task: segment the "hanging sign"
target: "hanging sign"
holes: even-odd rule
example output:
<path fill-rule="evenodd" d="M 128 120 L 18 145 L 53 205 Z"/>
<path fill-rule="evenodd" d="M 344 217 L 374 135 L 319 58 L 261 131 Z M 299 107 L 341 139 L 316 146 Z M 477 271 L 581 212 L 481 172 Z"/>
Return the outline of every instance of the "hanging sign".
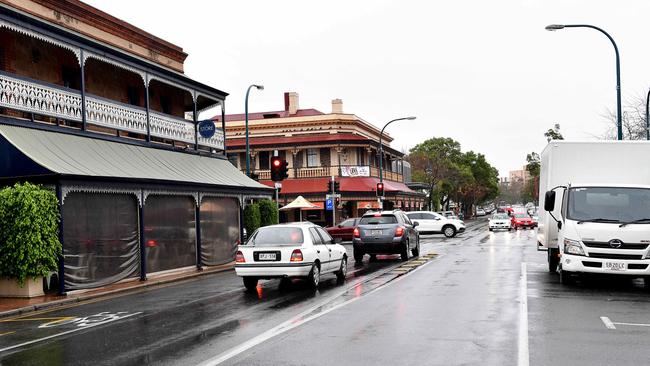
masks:
<path fill-rule="evenodd" d="M 209 139 L 213 137 L 216 131 L 215 123 L 211 120 L 205 120 L 198 123 L 198 129 L 200 136 L 204 138 Z"/>

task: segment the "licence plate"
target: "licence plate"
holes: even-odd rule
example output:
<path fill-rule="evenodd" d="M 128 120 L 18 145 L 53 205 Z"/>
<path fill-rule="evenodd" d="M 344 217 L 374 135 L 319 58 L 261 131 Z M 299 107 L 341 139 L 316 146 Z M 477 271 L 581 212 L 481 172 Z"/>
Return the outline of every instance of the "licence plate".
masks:
<path fill-rule="evenodd" d="M 259 253 L 259 260 L 262 261 L 275 261 L 276 259 L 276 253 Z"/>
<path fill-rule="evenodd" d="M 613 271 L 626 271 L 627 267 L 626 268 L 626 263 L 622 262 L 605 262 L 605 269 Z"/>
<path fill-rule="evenodd" d="M 382 230 L 371 230 L 371 235 L 382 235 Z"/>

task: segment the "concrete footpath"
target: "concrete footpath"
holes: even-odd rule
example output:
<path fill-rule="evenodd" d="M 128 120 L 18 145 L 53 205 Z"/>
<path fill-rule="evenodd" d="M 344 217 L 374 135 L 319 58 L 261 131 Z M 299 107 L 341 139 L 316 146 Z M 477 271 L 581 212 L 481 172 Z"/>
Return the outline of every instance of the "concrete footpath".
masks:
<path fill-rule="evenodd" d="M 146 281 L 141 281 L 137 278 L 125 280 L 114 284 L 95 289 L 70 291 L 67 295 L 49 294 L 42 296 L 31 298 L 0 298 L 0 318 L 15 316 L 31 312 L 104 297 L 108 297 L 135 292 L 146 288 L 180 282 L 193 279 L 197 277 L 213 274 L 233 269 L 234 267 L 234 262 L 222 265 L 211 267 L 205 267 L 201 270 L 194 268 L 158 275 L 149 276 Z"/>

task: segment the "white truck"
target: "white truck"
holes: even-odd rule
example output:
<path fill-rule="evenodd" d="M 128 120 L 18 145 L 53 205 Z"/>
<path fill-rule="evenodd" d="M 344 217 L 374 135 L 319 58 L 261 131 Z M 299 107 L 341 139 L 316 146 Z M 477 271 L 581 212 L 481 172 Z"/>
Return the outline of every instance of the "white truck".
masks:
<path fill-rule="evenodd" d="M 596 273 L 628 275 L 650 279 L 650 142 L 640 141 L 607 141 L 573 142 L 561 140 L 552 140 L 541 153 L 541 166 L 539 186 L 539 209 L 538 250 L 547 249 L 549 272 L 559 271 L 562 284 L 570 283 L 576 275 L 583 273 Z"/>

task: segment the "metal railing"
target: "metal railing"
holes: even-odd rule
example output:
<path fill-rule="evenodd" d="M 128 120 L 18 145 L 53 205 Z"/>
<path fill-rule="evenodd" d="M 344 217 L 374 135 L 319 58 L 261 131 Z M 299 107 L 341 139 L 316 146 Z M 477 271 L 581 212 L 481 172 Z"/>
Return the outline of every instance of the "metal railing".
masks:
<path fill-rule="evenodd" d="M 76 90 L 3 72 L 0 72 L 0 106 L 25 112 L 79 122 L 82 121 L 82 102 L 81 93 Z M 85 94 L 86 123 L 93 125 L 146 135 L 147 131 L 147 111 L 143 108 L 122 103 L 93 95 Z M 156 112 L 149 110 L 149 128 L 151 136 L 194 144 L 198 138 L 199 145 L 224 150 L 224 135 L 222 130 L 217 128 L 213 137 L 209 139 L 201 137 L 195 130 L 194 121 Z"/>
<path fill-rule="evenodd" d="M 345 176 L 341 175 L 341 167 L 351 167 L 348 165 L 335 166 L 315 167 L 289 168 L 289 179 L 319 178 L 336 177 L 349 177 L 349 175 Z M 387 171 L 383 170 L 384 179 L 399 182 L 403 182 L 403 175 L 397 172 Z M 270 180 L 270 170 L 264 169 L 253 169 L 252 172 L 258 175 L 260 180 Z M 376 167 L 363 166 L 368 173 L 367 175 L 357 175 L 357 177 L 379 177 L 379 169 Z M 245 168 L 241 171 L 245 173 Z"/>

